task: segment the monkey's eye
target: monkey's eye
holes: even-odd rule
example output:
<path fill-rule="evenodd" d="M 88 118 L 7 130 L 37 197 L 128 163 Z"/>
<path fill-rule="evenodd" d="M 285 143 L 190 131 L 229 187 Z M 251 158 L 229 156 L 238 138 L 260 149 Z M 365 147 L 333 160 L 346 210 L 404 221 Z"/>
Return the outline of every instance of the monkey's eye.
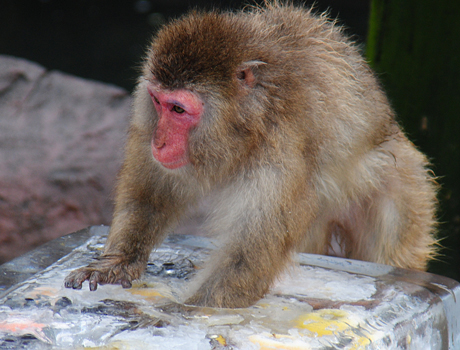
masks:
<path fill-rule="evenodd" d="M 174 105 L 172 109 L 175 112 L 179 114 L 181 114 L 185 112 L 186 111 L 182 108 L 176 105 Z"/>
<path fill-rule="evenodd" d="M 158 99 L 153 95 L 152 96 L 152 97 L 155 103 L 158 104 L 160 103 Z"/>

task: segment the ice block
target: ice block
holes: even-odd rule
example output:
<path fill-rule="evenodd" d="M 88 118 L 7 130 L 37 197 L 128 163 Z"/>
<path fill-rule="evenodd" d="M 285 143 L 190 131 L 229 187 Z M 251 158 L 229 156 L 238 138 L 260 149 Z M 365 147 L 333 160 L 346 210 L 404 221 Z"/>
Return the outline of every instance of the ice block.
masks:
<path fill-rule="evenodd" d="M 22 257 L 0 266 L 0 349 L 212 349 L 411 349 L 418 350 L 445 349 L 460 350 L 460 285 L 456 281 L 437 275 L 400 269 L 371 263 L 318 255 L 297 254 L 295 265 L 284 273 L 265 297 L 253 306 L 245 309 L 217 309 L 186 306 L 182 303 L 190 288 L 193 278 L 219 243 L 208 238 L 173 234 L 157 249 L 151 253 L 145 274 L 129 290 L 117 285 L 99 286 L 96 292 L 90 292 L 86 281 L 82 290 L 65 289 L 63 285 L 64 278 L 71 270 L 85 265 L 100 254 L 109 229 L 103 226 L 95 226 L 55 240 Z"/>

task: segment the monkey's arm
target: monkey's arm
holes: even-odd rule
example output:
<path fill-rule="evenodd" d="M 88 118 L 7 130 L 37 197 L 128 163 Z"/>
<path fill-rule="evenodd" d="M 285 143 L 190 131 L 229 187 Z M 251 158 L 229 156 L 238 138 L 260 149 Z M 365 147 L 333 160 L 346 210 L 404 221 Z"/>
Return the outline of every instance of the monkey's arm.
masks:
<path fill-rule="evenodd" d="M 210 263 L 203 272 L 204 281 L 197 291 L 185 303 L 193 305 L 234 308 L 250 306 L 263 297 L 275 279 L 290 261 L 291 255 L 299 243 L 313 217 L 310 205 L 304 202 L 308 196 L 312 204 L 315 198 L 304 185 L 308 181 L 297 182 L 287 179 L 281 179 L 273 172 L 269 174 L 262 170 L 251 183 L 246 178 L 240 184 L 224 192 L 222 198 L 225 203 L 217 212 L 222 212 L 222 217 L 213 223 L 216 228 L 223 230 L 222 235 L 226 236 L 223 247 L 216 252 Z"/>
<path fill-rule="evenodd" d="M 96 290 L 98 284 L 120 284 L 125 288 L 130 288 L 132 280 L 139 278 L 145 267 L 151 250 L 163 240 L 170 225 L 174 224 L 178 216 L 187 202 L 185 198 L 176 196 L 179 191 L 174 191 L 171 179 L 167 176 L 158 175 L 158 166 L 152 161 L 148 146 L 143 150 L 141 145 L 149 144 L 147 136 L 135 128 L 131 128 L 128 139 L 125 161 L 119 175 L 115 205 L 114 217 L 108 239 L 102 255 L 89 265 L 74 271 L 65 279 L 65 288 L 81 289 L 83 281 L 88 280 L 90 290 Z M 178 187 L 177 180 L 174 187 Z"/>

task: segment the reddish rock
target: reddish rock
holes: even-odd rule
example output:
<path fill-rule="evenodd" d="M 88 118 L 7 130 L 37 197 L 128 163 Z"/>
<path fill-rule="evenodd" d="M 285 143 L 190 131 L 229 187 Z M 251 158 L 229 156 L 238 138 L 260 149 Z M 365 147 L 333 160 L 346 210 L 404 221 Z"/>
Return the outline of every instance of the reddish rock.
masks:
<path fill-rule="evenodd" d="M 131 97 L 126 91 L 118 87 L 87 80 L 54 71 L 48 71 L 39 65 L 21 59 L 0 55 L 0 262 L 5 262 L 48 240 L 94 224 L 110 224 L 112 207 L 112 190 L 116 174 L 121 162 L 123 145 L 130 111 Z"/>

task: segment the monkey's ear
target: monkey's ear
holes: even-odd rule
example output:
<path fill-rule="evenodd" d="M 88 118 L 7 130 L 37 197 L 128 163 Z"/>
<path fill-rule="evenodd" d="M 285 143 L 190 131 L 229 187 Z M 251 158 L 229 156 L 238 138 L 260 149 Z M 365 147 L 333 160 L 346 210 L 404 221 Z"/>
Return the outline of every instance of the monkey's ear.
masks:
<path fill-rule="evenodd" d="M 253 61 L 248 61 L 242 64 L 238 69 L 236 75 L 237 79 L 245 85 L 251 88 L 253 88 L 256 84 L 257 83 L 256 78 L 255 71 L 260 65 L 264 65 L 267 63 L 260 61 L 255 60 Z"/>

